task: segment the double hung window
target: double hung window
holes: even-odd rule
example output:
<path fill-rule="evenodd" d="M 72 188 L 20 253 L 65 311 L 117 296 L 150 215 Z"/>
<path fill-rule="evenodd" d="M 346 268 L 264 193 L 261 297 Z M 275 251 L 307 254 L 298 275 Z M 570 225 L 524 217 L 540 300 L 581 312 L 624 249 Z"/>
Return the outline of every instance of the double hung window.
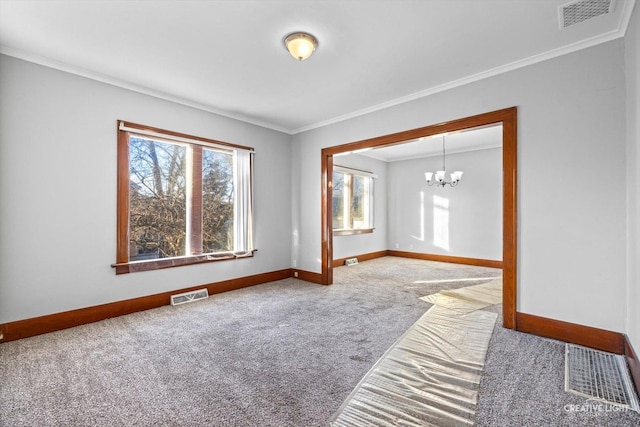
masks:
<path fill-rule="evenodd" d="M 248 256 L 253 254 L 252 227 L 253 218 L 252 199 L 252 149 L 235 145 L 120 121 L 118 129 L 118 200 L 116 274 Z"/>
<path fill-rule="evenodd" d="M 333 227 L 334 235 L 369 233 L 374 230 L 373 215 L 374 175 L 370 172 L 363 171 L 335 165 L 333 173 Z"/>

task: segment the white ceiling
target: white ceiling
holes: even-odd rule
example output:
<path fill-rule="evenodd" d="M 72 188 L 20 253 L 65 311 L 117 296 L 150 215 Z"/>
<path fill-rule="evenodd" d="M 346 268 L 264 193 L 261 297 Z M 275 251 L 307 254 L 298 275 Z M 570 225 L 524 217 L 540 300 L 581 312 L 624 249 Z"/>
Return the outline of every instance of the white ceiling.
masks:
<path fill-rule="evenodd" d="M 359 154 L 387 162 L 400 161 L 410 159 L 434 156 L 442 156 L 443 144 L 443 135 L 434 135 L 434 136 L 413 140 L 400 144 L 382 147 L 364 151 L 356 152 Z M 491 126 L 469 129 L 444 135 L 444 143 L 447 155 L 457 153 L 492 148 L 502 147 L 502 125 Z"/>
<path fill-rule="evenodd" d="M 121 0 L 0 0 L 0 52 L 17 57 L 289 133 L 295 133 L 341 120 L 624 36 L 635 0 L 616 0 L 615 11 L 560 30 L 557 8 L 568 0 L 214 0 L 125 1 Z M 320 45 L 312 57 L 302 63 L 293 59 L 283 47 L 284 36 L 295 31 L 307 31 L 317 37 Z"/>

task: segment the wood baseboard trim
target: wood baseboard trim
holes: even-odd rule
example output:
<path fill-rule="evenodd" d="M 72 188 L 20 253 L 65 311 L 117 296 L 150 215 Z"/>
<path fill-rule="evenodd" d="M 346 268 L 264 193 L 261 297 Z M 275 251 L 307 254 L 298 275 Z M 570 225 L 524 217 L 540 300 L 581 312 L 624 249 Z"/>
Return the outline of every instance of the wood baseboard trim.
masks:
<path fill-rule="evenodd" d="M 292 269 L 291 277 L 293 277 L 305 281 L 317 284 L 326 285 L 326 284 L 323 280 L 323 276 L 319 273 L 315 273 L 303 270 Z"/>
<path fill-rule="evenodd" d="M 388 250 L 386 255 L 408 258 L 420 259 L 425 260 L 469 265 L 503 269 L 503 261 L 471 258 L 453 256 L 421 253 L 393 250 Z"/>
<path fill-rule="evenodd" d="M 625 354 L 625 341 L 624 334 L 607 330 L 562 321 L 518 312 L 516 314 L 516 330 L 518 331 L 580 345 L 612 353 L 621 354 Z"/>
<path fill-rule="evenodd" d="M 187 292 L 205 287 L 210 295 L 243 288 L 292 277 L 292 269 L 285 269 L 276 271 L 238 278 L 167 292 L 94 306 L 17 321 L 0 324 L 0 331 L 3 335 L 2 342 L 6 342 L 65 329 L 85 324 L 159 307 L 170 304 L 170 296 L 178 293 Z"/>
<path fill-rule="evenodd" d="M 355 255 L 349 257 L 334 259 L 333 262 L 333 268 L 345 265 L 345 260 L 356 257 L 360 263 L 361 262 L 383 257 L 388 255 L 388 250 L 384 250 L 380 251 L 363 254 Z"/>
<path fill-rule="evenodd" d="M 640 394 L 640 360 L 637 354 L 633 348 L 629 339 L 625 333 L 624 338 L 624 353 L 635 387 L 637 393 Z"/>
<path fill-rule="evenodd" d="M 542 317 L 523 313 L 516 312 L 516 330 L 562 341 L 576 344 L 612 353 L 624 355 L 628 365 L 637 393 L 640 389 L 640 361 L 627 335 L 607 330 Z"/>

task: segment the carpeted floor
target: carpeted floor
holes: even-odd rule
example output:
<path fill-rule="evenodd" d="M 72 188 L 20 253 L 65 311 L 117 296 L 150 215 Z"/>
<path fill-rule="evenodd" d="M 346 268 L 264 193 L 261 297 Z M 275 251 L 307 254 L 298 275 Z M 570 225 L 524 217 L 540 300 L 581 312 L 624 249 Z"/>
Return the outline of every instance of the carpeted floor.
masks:
<path fill-rule="evenodd" d="M 431 281 L 498 276 L 500 270 L 388 257 L 334 270 L 334 285 L 326 287 L 289 279 L 213 296 L 207 300 L 175 307 L 169 306 L 0 345 L 0 426 L 323 426 L 327 422 L 364 375 L 405 330 L 431 306 L 417 298 L 442 290 L 478 284 L 484 280 L 435 283 Z M 569 426 L 578 425 L 640 425 L 640 414 L 605 411 L 591 413 L 566 411 L 567 405 L 583 405 L 586 399 L 563 392 L 564 345 L 558 342 L 502 329 L 500 317 L 489 346 L 485 373 L 481 383 L 476 418 L 477 425 Z M 500 313 L 499 305 L 485 309 Z"/>

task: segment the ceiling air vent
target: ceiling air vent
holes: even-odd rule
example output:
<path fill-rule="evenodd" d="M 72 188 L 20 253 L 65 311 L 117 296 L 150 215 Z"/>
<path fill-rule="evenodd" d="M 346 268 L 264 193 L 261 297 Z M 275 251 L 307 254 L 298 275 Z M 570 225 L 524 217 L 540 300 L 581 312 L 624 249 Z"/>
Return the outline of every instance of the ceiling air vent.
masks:
<path fill-rule="evenodd" d="M 615 7 L 615 0 L 580 0 L 578 1 L 569 3 L 559 7 L 559 12 L 560 28 L 564 29 L 568 27 L 588 20 L 595 17 L 608 14 L 613 12 Z"/>

